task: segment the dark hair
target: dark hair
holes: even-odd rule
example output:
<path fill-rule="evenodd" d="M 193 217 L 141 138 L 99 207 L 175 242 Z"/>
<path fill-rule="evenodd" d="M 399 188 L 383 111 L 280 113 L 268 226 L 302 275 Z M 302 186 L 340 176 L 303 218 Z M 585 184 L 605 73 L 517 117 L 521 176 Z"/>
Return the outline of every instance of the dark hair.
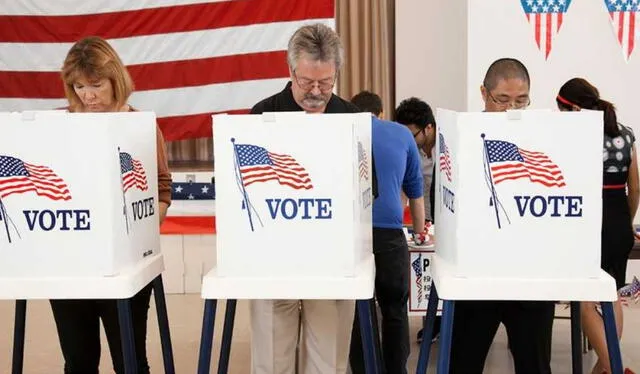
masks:
<path fill-rule="evenodd" d="M 381 97 L 376 94 L 366 90 L 362 91 L 351 98 L 350 102 L 363 111 L 370 112 L 378 117 L 383 110 Z"/>
<path fill-rule="evenodd" d="M 560 89 L 556 101 L 557 105 L 561 108 L 572 110 L 574 105 L 580 108 L 603 111 L 604 131 L 608 136 L 615 137 L 620 135 L 615 107 L 612 103 L 600 98 L 598 89 L 583 78 L 573 78 L 566 82 Z"/>
<path fill-rule="evenodd" d="M 494 89 L 497 85 L 500 79 L 520 79 L 526 82 L 529 87 L 530 85 L 530 77 L 527 69 L 523 63 L 516 59 L 512 58 L 500 58 L 492 63 L 487 70 L 483 83 L 484 87 L 488 90 Z"/>
<path fill-rule="evenodd" d="M 414 124 L 421 129 L 425 129 L 428 124 L 436 125 L 434 114 L 430 106 L 425 102 L 415 97 L 411 97 L 402 101 L 396 109 L 395 114 L 395 121 L 401 124 L 406 125 Z"/>

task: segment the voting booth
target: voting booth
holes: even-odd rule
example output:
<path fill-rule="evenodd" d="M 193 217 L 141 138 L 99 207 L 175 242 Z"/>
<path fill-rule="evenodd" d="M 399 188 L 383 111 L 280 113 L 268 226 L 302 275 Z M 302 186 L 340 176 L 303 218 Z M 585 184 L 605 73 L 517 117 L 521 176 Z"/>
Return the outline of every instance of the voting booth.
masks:
<path fill-rule="evenodd" d="M 450 264 L 459 277 L 550 279 L 594 278 L 600 275 L 600 241 L 602 206 L 602 148 L 603 142 L 602 113 L 594 111 L 564 112 L 527 110 L 498 113 L 462 113 L 437 109 L 438 134 L 436 144 L 435 214 L 437 245 L 436 254 Z"/>
<path fill-rule="evenodd" d="M 354 277 L 357 268 L 366 257 L 372 255 L 371 220 L 372 207 L 371 162 L 371 115 L 366 113 L 352 114 L 307 114 L 301 113 L 267 113 L 260 115 L 213 115 L 213 122 L 216 189 L 217 270 L 219 276 L 256 277 Z"/>
<path fill-rule="evenodd" d="M 148 257 L 159 253 L 159 237 L 156 136 L 155 114 L 147 112 L 107 113 L 92 114 L 47 111 L 43 112 L 0 113 L 0 240 L 0 275 L 5 276 L 60 276 L 64 277 L 85 276 L 112 276 Z"/>

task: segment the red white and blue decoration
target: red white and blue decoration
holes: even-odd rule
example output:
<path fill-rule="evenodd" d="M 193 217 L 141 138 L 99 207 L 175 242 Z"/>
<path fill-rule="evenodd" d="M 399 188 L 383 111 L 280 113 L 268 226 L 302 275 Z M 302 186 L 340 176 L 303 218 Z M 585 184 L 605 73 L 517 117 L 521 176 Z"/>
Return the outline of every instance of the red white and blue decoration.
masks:
<path fill-rule="evenodd" d="M 543 54 L 546 60 L 549 56 L 553 45 L 553 41 L 560 31 L 563 21 L 572 0 L 520 0 L 528 21 L 532 29 L 537 46 Z"/>
<path fill-rule="evenodd" d="M 635 41 L 639 36 L 640 29 L 636 29 L 635 25 L 637 16 L 640 9 L 640 0 L 605 0 L 605 5 L 609 14 L 615 37 L 622 48 L 624 59 L 628 61 L 633 51 L 635 45 Z"/>

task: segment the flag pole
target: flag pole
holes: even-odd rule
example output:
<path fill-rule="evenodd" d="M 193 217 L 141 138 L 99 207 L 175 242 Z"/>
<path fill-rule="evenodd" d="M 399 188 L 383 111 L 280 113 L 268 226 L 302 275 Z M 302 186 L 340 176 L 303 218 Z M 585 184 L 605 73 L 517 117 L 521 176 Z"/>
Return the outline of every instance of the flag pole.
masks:
<path fill-rule="evenodd" d="M 121 156 L 120 147 L 118 147 L 118 158 L 120 161 L 120 165 L 121 171 L 120 176 L 121 188 L 123 199 L 123 213 L 125 217 L 125 221 L 127 233 L 128 236 L 129 234 L 129 227 L 127 210 L 127 206 L 125 193 L 123 180 L 122 175 L 122 160 Z"/>
<path fill-rule="evenodd" d="M 8 220 L 9 220 L 4 203 L 3 204 L 2 199 L 0 199 L 0 220 L 3 220 L 7 236 L 9 243 L 11 243 L 11 237 L 8 225 Z"/>
<path fill-rule="evenodd" d="M 483 141 L 484 153 L 484 160 L 490 184 L 490 189 L 492 196 L 494 208 L 495 210 L 498 227 L 500 229 L 501 227 L 499 214 L 497 196 L 494 183 L 493 183 L 488 151 L 484 133 L 482 132 L 481 137 Z"/>
<path fill-rule="evenodd" d="M 233 145 L 234 153 L 234 157 L 235 169 L 236 177 L 238 181 L 241 188 L 241 191 L 243 195 L 243 203 L 245 208 L 246 208 L 251 230 L 254 231 L 254 228 L 251 213 L 251 207 L 244 183 L 243 184 L 240 168 L 239 157 L 237 151 L 237 147 L 235 143 L 235 138 L 230 138 Z"/>

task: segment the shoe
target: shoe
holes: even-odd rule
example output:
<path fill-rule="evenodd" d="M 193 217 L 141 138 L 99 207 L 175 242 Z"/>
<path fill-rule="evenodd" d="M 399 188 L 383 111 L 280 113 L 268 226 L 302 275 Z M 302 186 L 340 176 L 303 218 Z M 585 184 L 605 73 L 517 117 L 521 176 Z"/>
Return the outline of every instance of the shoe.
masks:
<path fill-rule="evenodd" d="M 437 341 L 439 337 L 440 333 L 440 325 L 441 324 L 437 323 L 434 326 L 434 333 L 431 342 L 433 343 Z M 420 329 L 417 334 L 417 343 L 421 345 L 423 338 L 423 329 Z"/>

